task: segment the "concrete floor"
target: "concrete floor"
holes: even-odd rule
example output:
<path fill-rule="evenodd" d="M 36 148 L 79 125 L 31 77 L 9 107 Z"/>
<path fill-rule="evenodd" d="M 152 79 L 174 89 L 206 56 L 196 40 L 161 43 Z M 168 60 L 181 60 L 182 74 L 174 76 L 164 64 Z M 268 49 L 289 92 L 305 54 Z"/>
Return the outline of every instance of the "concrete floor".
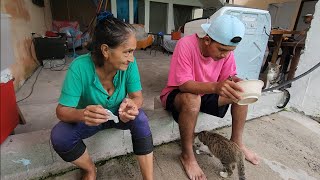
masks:
<path fill-rule="evenodd" d="M 296 113 L 286 112 L 281 112 L 275 114 L 255 119 L 251 121 L 247 122 L 244 134 L 244 140 L 249 148 L 255 151 L 261 157 L 261 161 L 259 165 L 255 166 L 245 161 L 246 178 L 250 180 L 315 180 L 320 179 L 320 124 L 309 118 Z M 154 175 L 156 180 L 183 180 L 187 178 L 179 161 L 178 157 L 180 153 L 179 141 L 156 147 L 154 153 Z M 97 164 L 98 170 L 98 175 L 97 179 L 119 180 L 136 179 L 142 179 L 138 165 L 133 154 L 112 159 L 105 162 L 101 162 Z M 222 166 L 218 160 L 205 155 L 197 155 L 197 159 L 201 167 L 209 180 L 223 179 L 219 176 Z M 73 180 L 80 179 L 81 173 L 79 169 L 52 177 L 44 178 L 50 180 Z M 217 132 L 227 137 L 230 137 L 231 127 L 218 129 Z M 238 179 L 236 170 L 232 176 L 226 180 Z"/>
<path fill-rule="evenodd" d="M 62 71 L 53 71 L 46 68 L 50 66 L 49 61 L 41 71 L 34 86 L 31 96 L 18 104 L 27 123 L 26 125 L 19 125 L 15 130 L 15 134 L 25 133 L 39 130 L 50 129 L 58 122 L 58 120 L 55 115 L 55 109 L 58 103 L 58 99 L 60 95 L 61 86 L 65 76 L 68 65 L 72 60 L 71 58 L 66 58 L 67 65 L 64 67 Z M 159 96 L 161 91 L 166 84 L 171 55 L 153 51 L 150 56 L 150 50 L 143 51 L 142 49 L 135 52 L 135 56 L 138 62 L 143 90 L 144 102 L 143 109 L 148 110 L 153 110 L 154 97 Z M 22 99 L 29 95 L 32 86 L 40 70 L 40 67 L 27 81 L 16 94 L 17 97 L 17 101 Z M 63 62 L 56 60 L 51 62 L 54 64 L 60 64 Z M 56 69 L 61 69 L 61 67 L 57 67 Z"/>

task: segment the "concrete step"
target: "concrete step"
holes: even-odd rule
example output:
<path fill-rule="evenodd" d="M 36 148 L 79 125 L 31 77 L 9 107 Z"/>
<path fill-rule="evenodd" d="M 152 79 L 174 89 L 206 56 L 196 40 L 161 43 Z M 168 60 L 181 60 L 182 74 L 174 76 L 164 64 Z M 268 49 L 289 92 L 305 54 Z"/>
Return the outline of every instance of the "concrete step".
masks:
<path fill-rule="evenodd" d="M 27 179 L 43 177 L 58 173 L 65 172 L 76 167 L 69 163 L 65 163 L 55 152 L 52 148 L 50 141 L 50 130 L 40 130 L 35 132 L 20 134 L 9 136 L 5 142 L 1 146 L 1 179 Z M 131 134 L 128 130 L 123 131 L 115 129 L 110 129 L 99 132 L 92 137 L 85 140 L 87 146 L 90 154 L 94 161 L 96 162 L 118 156 L 127 154 L 132 152 Z M 158 108 L 152 111 L 145 111 L 150 120 L 150 124 L 153 135 L 154 145 L 158 145 L 179 139 L 179 134 L 178 125 L 174 121 L 169 113 L 161 108 Z M 249 106 L 249 110 L 248 119 L 252 119 L 273 113 L 279 111 L 276 107 L 278 100 L 282 98 L 282 93 L 265 93 L 257 103 Z M 222 119 L 203 113 L 199 113 L 199 120 L 196 127 L 196 132 L 215 129 L 231 125 L 231 117 L 230 112 Z"/>

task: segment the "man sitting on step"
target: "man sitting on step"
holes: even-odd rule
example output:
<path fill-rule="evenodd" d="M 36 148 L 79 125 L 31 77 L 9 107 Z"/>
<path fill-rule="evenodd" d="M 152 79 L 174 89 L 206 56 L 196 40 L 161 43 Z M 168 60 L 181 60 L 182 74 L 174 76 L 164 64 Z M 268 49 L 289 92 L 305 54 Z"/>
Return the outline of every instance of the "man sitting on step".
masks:
<path fill-rule="evenodd" d="M 242 80 L 236 76 L 236 66 L 233 52 L 243 37 L 245 32 L 245 25 L 236 17 L 228 15 L 222 15 L 210 21 L 211 23 L 200 25 L 207 35 L 200 37 L 196 34 L 186 36 L 179 40 L 175 48 L 171 61 L 167 85 L 162 91 L 160 97 L 163 107 L 172 113 L 174 119 L 179 125 L 181 139 L 182 151 L 180 158 L 182 164 L 187 174 L 190 179 L 207 179 L 199 166 L 194 155 L 192 146 L 193 142 L 193 137 L 199 111 L 219 117 L 224 117 L 229 105 L 231 103 L 232 126 L 232 131 L 231 140 L 238 144 L 243 151 L 247 160 L 254 164 L 259 164 L 258 156 L 247 148 L 244 144 L 242 138 L 248 108 L 247 104 L 242 106 L 235 103 L 241 98 L 237 92 L 243 90 L 235 83 Z"/>

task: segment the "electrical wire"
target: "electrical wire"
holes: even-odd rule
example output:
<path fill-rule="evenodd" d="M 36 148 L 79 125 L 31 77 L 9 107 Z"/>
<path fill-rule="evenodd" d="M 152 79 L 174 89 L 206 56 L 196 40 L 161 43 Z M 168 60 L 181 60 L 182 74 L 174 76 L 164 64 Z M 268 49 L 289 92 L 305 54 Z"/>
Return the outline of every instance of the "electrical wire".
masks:
<path fill-rule="evenodd" d="M 43 69 L 50 69 L 52 71 L 65 71 L 69 68 L 65 69 L 64 69 L 67 64 L 65 58 L 62 59 L 63 63 L 62 64 L 54 65 L 52 67 L 52 60 L 49 61 L 50 67 L 48 68 L 44 66 L 49 62 L 44 63 L 43 66 L 37 66 L 41 68 L 40 69 L 37 75 L 36 74 L 36 78 L 32 85 L 31 90 L 28 96 L 19 100 L 15 102 L 18 103 L 25 100 L 26 99 L 30 97 L 33 92 L 35 83 L 37 82 L 38 77 L 42 70 Z M 30 46 L 30 50 L 32 53 L 32 45 L 34 45 L 34 35 L 37 35 L 41 37 L 41 35 L 37 33 L 31 33 L 33 39 Z M 37 65 L 40 65 L 35 59 L 35 57 L 32 58 Z M 31 76 L 25 80 L 28 81 Z M 57 67 L 61 67 L 60 69 L 56 69 Z M 19 92 L 19 91 L 20 90 L 16 91 Z"/>
<path fill-rule="evenodd" d="M 295 45 L 293 49 L 293 56 L 295 56 L 295 52 L 296 48 L 299 44 L 301 42 L 307 37 L 305 36 L 299 40 Z"/>
<path fill-rule="evenodd" d="M 295 81 L 305 76 L 310 73 L 316 69 L 320 66 L 320 60 L 319 63 L 314 66 L 310 69 L 302 74 L 296 77 L 291 80 L 285 82 L 274 87 L 262 90 L 262 92 L 272 91 L 278 89 L 282 88 L 289 84 L 290 84 Z M 293 55 L 294 57 L 295 53 L 296 48 L 299 44 L 301 42 L 306 38 L 306 34 L 304 34 L 304 37 L 299 40 L 295 45 L 293 49 Z M 266 28 L 264 25 L 264 30 L 266 35 L 271 36 L 266 32 Z M 301 34 L 298 36 L 299 37 Z"/>
<path fill-rule="evenodd" d="M 32 46 L 33 47 L 35 47 L 34 40 L 35 39 L 32 39 L 30 46 L 30 50 L 33 61 L 39 66 L 40 66 L 40 62 L 36 60 L 36 57 L 34 57 L 32 52 L 33 52 Z M 33 38 L 33 34 L 32 33 L 32 38 Z M 34 34 L 36 34 L 35 32 Z"/>
<path fill-rule="evenodd" d="M 31 55 L 33 60 L 38 66 L 39 68 L 40 64 L 39 61 L 36 60 L 36 57 L 33 56 L 31 52 Z M 34 40 L 32 39 L 30 46 L 30 52 L 34 51 L 33 50 L 32 47 L 33 44 L 34 46 Z M 36 33 L 31 33 L 33 39 L 34 37 L 34 35 L 40 35 Z M 28 81 L 31 76 L 29 77 L 24 81 Z M 19 89 L 18 89 L 16 93 L 18 93 L 19 92 L 21 88 Z M 22 101 L 20 100 L 18 101 L 16 102 L 18 102 Z"/>
<path fill-rule="evenodd" d="M 50 69 L 52 71 L 65 71 L 68 69 L 64 69 L 67 64 L 65 58 L 61 59 L 60 61 L 64 62 L 61 64 L 52 65 L 52 61 L 58 61 L 56 60 L 50 60 L 49 63 L 49 67 L 44 67 L 44 69 Z M 59 67 L 62 67 L 58 69 L 55 69 Z"/>
<path fill-rule="evenodd" d="M 18 104 L 20 102 L 23 101 L 29 97 L 30 97 L 33 92 L 34 86 L 37 80 L 39 75 L 43 68 L 43 66 L 40 66 L 40 69 L 33 84 L 32 83 L 31 92 L 30 91 L 29 95 L 22 99 L 17 101 Z"/>
<path fill-rule="evenodd" d="M 34 85 L 35 85 L 39 75 L 41 73 L 42 69 L 50 69 L 52 71 L 65 71 L 69 68 L 65 69 L 64 69 L 67 64 L 65 59 L 62 59 L 63 63 L 64 64 L 60 64 L 53 66 L 51 65 L 53 64 L 51 64 L 53 60 L 50 60 L 50 61 L 43 64 L 44 65 L 39 67 L 41 68 L 36 76 L 36 78 L 32 85 L 31 90 L 29 94 L 29 95 L 24 98 L 21 98 L 23 99 L 17 101 L 16 103 L 18 103 L 25 100 L 25 99 L 29 98 L 32 94 L 34 89 Z M 45 67 L 45 66 L 48 62 L 50 65 L 50 67 Z M 54 69 L 58 67 L 63 67 L 59 69 Z M 29 79 L 28 77 L 27 82 Z"/>

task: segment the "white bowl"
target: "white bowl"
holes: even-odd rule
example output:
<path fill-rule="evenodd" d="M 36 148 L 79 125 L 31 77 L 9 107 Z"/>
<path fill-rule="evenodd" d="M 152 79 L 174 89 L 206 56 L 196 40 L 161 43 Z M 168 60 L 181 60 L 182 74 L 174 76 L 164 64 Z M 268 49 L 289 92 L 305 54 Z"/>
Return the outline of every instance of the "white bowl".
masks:
<path fill-rule="evenodd" d="M 236 83 L 243 89 L 243 92 L 239 92 L 240 96 L 241 94 L 242 99 L 237 102 L 237 104 L 242 105 L 246 105 L 254 103 L 258 100 L 261 95 L 262 88 L 264 84 L 264 82 L 260 80 L 244 80 Z"/>

